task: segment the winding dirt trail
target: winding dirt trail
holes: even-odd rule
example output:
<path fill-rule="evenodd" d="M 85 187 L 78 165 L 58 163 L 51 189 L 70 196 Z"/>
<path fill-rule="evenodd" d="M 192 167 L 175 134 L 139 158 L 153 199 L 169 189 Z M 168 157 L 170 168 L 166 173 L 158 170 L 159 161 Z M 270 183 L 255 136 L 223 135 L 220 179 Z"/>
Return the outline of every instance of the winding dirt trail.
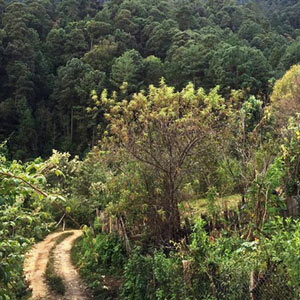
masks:
<path fill-rule="evenodd" d="M 77 271 L 73 266 L 71 261 L 70 252 L 72 248 L 74 242 L 83 232 L 79 230 L 74 230 L 72 235 L 68 237 L 54 249 L 54 258 L 56 269 L 57 274 L 59 274 L 63 279 L 66 290 L 66 293 L 63 299 L 74 300 L 88 300 L 87 296 L 85 292 L 86 288 L 81 281 L 79 275 Z"/>
<path fill-rule="evenodd" d="M 27 280 L 32 291 L 32 299 L 63 300 L 87 300 L 89 299 L 86 293 L 86 288 L 81 281 L 77 271 L 74 267 L 71 262 L 70 252 L 74 242 L 83 232 L 79 230 L 72 230 L 50 234 L 41 242 L 33 246 L 33 248 L 26 256 L 24 267 L 24 272 Z M 55 244 L 56 238 L 62 234 L 67 232 L 72 232 L 73 234 L 66 238 L 61 243 L 57 245 L 54 251 L 54 259 L 56 272 L 62 277 L 66 290 L 65 295 L 60 297 L 56 295 L 52 295 L 47 286 L 44 279 L 44 275 L 49 257 L 49 253 L 51 249 Z"/>

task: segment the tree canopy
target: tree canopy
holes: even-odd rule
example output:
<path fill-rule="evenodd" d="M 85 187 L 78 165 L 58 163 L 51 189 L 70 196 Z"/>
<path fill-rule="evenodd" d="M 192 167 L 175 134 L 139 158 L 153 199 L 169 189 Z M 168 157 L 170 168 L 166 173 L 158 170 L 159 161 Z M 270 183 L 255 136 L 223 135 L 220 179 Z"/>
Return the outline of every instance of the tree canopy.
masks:
<path fill-rule="evenodd" d="M 1 139 L 7 139 L 11 155 L 16 158 L 28 159 L 38 155 L 49 156 L 54 143 L 58 149 L 81 155 L 90 150 L 95 141 L 89 138 L 91 126 L 89 122 L 80 122 L 88 103 L 83 104 L 79 97 L 86 97 L 97 82 L 99 91 L 105 89 L 110 93 L 119 89 L 126 80 L 128 95 L 147 89 L 150 84 L 158 85 L 161 77 L 165 78 L 166 83 L 180 90 L 191 81 L 197 88 L 201 87 L 207 91 L 219 84 L 222 95 L 228 95 L 231 89 L 241 89 L 252 95 L 263 98 L 264 103 L 268 103 L 273 80 L 280 78 L 291 65 L 298 63 L 298 43 L 297 2 L 292 2 L 250 1 L 192 1 L 188 3 L 176 2 L 133 0 L 120 1 L 112 0 L 102 2 L 91 0 L 84 1 L 66 0 L 50 2 L 42 0 L 36 1 L 10 1 L 2 0 L 0 7 L 0 101 Z M 75 74 L 66 76 L 62 73 L 70 72 L 76 61 L 78 65 L 85 65 L 77 74 L 78 78 L 75 84 Z M 76 92 L 66 93 L 66 87 L 76 85 Z M 105 132 L 105 122 L 101 122 L 103 126 L 98 132 Z M 81 88 L 81 96 L 77 95 Z"/>

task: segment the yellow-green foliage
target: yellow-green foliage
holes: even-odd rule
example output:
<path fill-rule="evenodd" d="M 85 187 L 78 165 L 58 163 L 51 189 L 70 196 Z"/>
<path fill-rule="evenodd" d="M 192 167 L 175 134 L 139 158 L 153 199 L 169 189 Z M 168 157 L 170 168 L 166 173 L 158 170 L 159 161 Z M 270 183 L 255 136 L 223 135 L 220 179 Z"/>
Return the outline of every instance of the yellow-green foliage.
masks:
<path fill-rule="evenodd" d="M 300 105 L 300 65 L 294 65 L 285 74 L 281 79 L 276 82 L 273 92 L 271 96 L 271 102 L 274 109 L 278 114 L 279 119 L 288 119 L 288 117 L 292 116 L 295 112 L 299 111 Z"/>
<path fill-rule="evenodd" d="M 192 220 L 198 218 L 200 214 L 206 214 L 208 209 L 207 204 L 208 200 L 205 198 L 197 198 L 185 203 L 182 203 L 181 208 L 181 213 L 188 216 L 191 216 Z M 240 201 L 241 201 L 241 195 L 239 194 L 234 194 L 228 196 L 222 197 L 218 197 L 216 200 L 216 206 L 221 212 L 221 210 L 226 208 L 226 207 L 230 209 L 235 209 Z"/>

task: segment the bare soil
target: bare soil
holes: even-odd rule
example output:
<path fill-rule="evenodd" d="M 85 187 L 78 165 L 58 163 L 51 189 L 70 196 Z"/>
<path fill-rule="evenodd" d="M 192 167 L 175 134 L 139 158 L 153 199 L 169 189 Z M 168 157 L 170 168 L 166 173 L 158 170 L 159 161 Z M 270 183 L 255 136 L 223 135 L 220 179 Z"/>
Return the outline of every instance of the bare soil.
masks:
<path fill-rule="evenodd" d="M 44 239 L 43 241 L 33 246 L 32 250 L 26 255 L 24 266 L 24 272 L 30 288 L 32 289 L 32 299 L 57 300 L 86 300 L 90 299 L 87 294 L 85 285 L 82 282 L 77 271 L 71 262 L 70 252 L 74 242 L 83 232 L 79 230 L 72 230 L 70 231 L 60 232 L 51 234 Z M 51 249 L 55 244 L 56 238 L 66 232 L 70 232 L 74 233 L 57 245 L 54 251 L 54 257 L 55 269 L 58 275 L 62 277 L 66 290 L 65 296 L 59 296 L 51 294 L 48 287 L 45 282 L 44 275 L 49 257 L 49 253 Z"/>

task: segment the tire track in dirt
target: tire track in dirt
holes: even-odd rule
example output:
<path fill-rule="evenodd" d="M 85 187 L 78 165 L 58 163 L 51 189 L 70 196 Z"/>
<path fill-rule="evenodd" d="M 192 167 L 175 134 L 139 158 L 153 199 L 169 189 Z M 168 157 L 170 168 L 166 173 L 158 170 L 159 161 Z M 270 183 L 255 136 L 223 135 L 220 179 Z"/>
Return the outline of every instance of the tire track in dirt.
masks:
<path fill-rule="evenodd" d="M 59 232 L 48 235 L 44 240 L 33 246 L 32 250 L 25 256 L 24 271 L 25 277 L 29 284 L 29 286 L 32 290 L 32 299 L 63 300 L 89 300 L 85 292 L 86 288 L 81 281 L 77 271 L 72 264 L 70 254 L 74 242 L 83 232 L 79 230 L 71 230 L 69 231 Z M 65 296 L 52 295 L 45 281 L 44 276 L 49 257 L 50 250 L 55 244 L 56 239 L 62 234 L 67 232 L 72 232 L 73 234 L 58 244 L 54 251 L 54 259 L 56 272 L 62 277 L 66 290 Z"/>
<path fill-rule="evenodd" d="M 54 253 L 54 260 L 55 264 L 56 272 L 63 280 L 66 290 L 65 296 L 62 298 L 65 300 L 88 300 L 86 292 L 86 286 L 82 282 L 77 271 L 72 264 L 71 259 L 70 253 L 73 245 L 76 239 L 82 235 L 82 231 L 78 230 L 73 230 L 73 234 L 67 238 L 55 248 Z"/>
<path fill-rule="evenodd" d="M 32 250 L 25 256 L 24 271 L 25 277 L 29 284 L 29 286 L 32 290 L 32 298 L 42 298 L 48 295 L 48 289 L 44 279 L 44 275 L 48 261 L 49 253 L 51 249 L 55 243 L 55 239 L 63 233 L 60 232 L 58 233 L 54 233 L 47 236 L 44 240 L 33 246 Z"/>

